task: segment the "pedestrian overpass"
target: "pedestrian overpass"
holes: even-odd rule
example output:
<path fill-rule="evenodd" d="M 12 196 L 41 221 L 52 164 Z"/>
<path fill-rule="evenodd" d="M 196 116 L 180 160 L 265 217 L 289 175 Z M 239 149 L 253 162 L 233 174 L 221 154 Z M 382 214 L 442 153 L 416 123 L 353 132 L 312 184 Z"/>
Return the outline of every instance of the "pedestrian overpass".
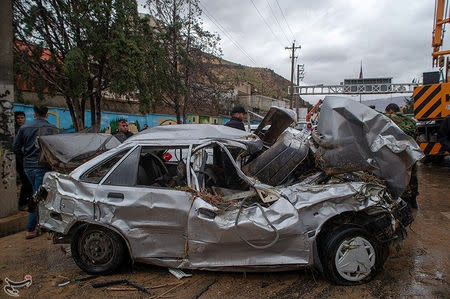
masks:
<path fill-rule="evenodd" d="M 403 94 L 407 93 L 412 94 L 415 87 L 420 85 L 417 83 L 372 83 L 368 84 L 351 84 L 329 85 L 320 84 L 316 85 L 300 86 L 293 86 L 293 91 L 291 94 L 291 87 L 288 88 L 288 93 L 290 94 L 302 96 L 303 95 L 328 95 L 332 94 L 341 95 L 353 95 L 376 94 L 392 94 L 396 93 Z"/>

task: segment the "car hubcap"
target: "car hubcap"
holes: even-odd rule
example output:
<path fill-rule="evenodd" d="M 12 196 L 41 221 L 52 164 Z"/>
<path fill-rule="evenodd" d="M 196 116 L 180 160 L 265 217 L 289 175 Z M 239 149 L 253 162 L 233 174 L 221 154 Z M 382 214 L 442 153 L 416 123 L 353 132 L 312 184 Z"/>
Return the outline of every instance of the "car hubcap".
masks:
<path fill-rule="evenodd" d="M 373 245 L 366 239 L 360 236 L 344 240 L 340 245 L 336 253 L 335 260 L 335 265 L 338 272 L 344 279 L 351 281 L 358 281 L 364 279 L 370 274 L 375 263 L 375 251 Z"/>
<path fill-rule="evenodd" d="M 87 262 L 98 265 L 107 263 L 111 258 L 113 254 L 113 245 L 111 239 L 101 231 L 92 231 L 85 235 L 81 240 L 82 258 Z"/>

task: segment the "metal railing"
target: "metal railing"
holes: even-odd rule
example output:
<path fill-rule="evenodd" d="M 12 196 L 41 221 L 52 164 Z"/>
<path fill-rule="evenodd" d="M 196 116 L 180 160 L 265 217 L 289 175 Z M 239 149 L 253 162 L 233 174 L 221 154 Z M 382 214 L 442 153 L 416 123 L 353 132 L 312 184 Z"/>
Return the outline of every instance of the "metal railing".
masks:
<path fill-rule="evenodd" d="M 414 83 L 382 83 L 378 84 L 357 84 L 327 85 L 319 84 L 321 85 L 303 86 L 293 86 L 294 90 L 293 94 L 298 95 L 311 95 L 334 94 L 352 94 L 356 95 L 361 94 L 379 94 L 402 93 L 412 93 L 415 87 L 416 87 L 420 84 Z M 290 87 L 288 87 L 288 93 L 292 92 Z"/>

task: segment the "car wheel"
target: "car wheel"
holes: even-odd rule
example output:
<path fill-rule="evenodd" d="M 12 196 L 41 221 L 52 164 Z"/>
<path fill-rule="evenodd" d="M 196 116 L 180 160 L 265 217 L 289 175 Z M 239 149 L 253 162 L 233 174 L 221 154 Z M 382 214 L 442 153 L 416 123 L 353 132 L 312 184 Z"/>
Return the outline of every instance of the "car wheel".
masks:
<path fill-rule="evenodd" d="M 91 274 L 108 274 L 117 270 L 124 262 L 126 255 L 126 250 L 125 245 L 121 237 L 116 233 L 110 230 L 100 226 L 90 225 L 82 225 L 76 232 L 72 238 L 71 247 L 72 256 L 76 264 L 83 270 Z"/>
<path fill-rule="evenodd" d="M 327 234 L 323 240 L 321 247 L 321 259 L 325 277 L 332 282 L 341 285 L 355 285 L 364 283 L 370 280 L 382 267 L 388 255 L 388 248 L 375 239 L 363 228 L 351 225 L 343 225 Z"/>

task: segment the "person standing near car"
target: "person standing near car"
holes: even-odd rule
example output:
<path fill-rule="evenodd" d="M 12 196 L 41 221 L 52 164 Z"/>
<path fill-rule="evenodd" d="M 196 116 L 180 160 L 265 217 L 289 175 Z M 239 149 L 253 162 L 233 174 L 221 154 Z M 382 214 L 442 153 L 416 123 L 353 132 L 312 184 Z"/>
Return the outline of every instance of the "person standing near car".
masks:
<path fill-rule="evenodd" d="M 410 136 L 415 140 L 416 138 L 416 124 L 413 119 L 402 114 L 400 110 L 399 106 L 394 103 L 390 103 L 390 104 L 386 106 L 385 111 L 386 116 L 390 118 L 404 133 Z M 417 209 L 418 207 L 417 201 L 418 189 L 417 164 L 413 164 L 411 171 L 411 176 L 410 181 L 405 191 L 401 196 L 412 208 Z"/>
<path fill-rule="evenodd" d="M 117 131 L 113 133 L 113 137 L 114 135 L 119 141 L 123 143 L 125 140 L 134 135 L 133 133 L 129 131 L 128 123 L 126 119 L 119 119 L 118 122 L 118 127 Z"/>
<path fill-rule="evenodd" d="M 390 103 L 392 104 L 387 105 L 385 109 L 385 112 L 386 116 L 390 118 L 399 128 L 403 130 L 403 132 L 415 139 L 416 139 L 416 124 L 414 120 L 407 116 L 401 113 L 400 109 L 398 105 L 394 103 Z"/>
<path fill-rule="evenodd" d="M 28 204 L 31 199 L 33 192 L 32 186 L 27 177 L 24 171 L 23 160 L 23 155 L 20 153 L 16 153 L 16 171 L 19 176 L 21 185 L 19 196 L 19 210 L 24 211 L 28 209 Z M 15 134 L 17 134 L 20 128 L 24 125 L 26 121 L 26 117 L 24 111 L 14 111 L 15 119 Z"/>
<path fill-rule="evenodd" d="M 14 139 L 13 148 L 15 155 L 23 155 L 23 163 L 24 171 L 32 186 L 33 193 L 36 193 L 43 180 L 45 173 L 51 170 L 50 165 L 44 165 L 39 163 L 40 150 L 37 146 L 36 142 L 38 136 L 49 135 L 58 133 L 59 131 L 56 127 L 50 124 L 46 119 L 48 116 L 48 108 L 43 106 L 34 106 L 34 116 L 35 120 L 29 124 L 22 125 Z M 30 205 L 26 236 L 27 240 L 37 236 L 36 228 L 37 220 L 35 208 Z"/>
<path fill-rule="evenodd" d="M 226 153 L 222 151 L 221 153 L 224 176 L 225 182 L 227 188 L 235 189 L 239 188 L 242 183 L 237 174 L 236 170 L 231 161 Z M 245 131 L 245 127 L 243 123 L 246 113 L 244 107 L 240 106 L 235 106 L 232 111 L 232 116 L 230 120 L 224 125 L 226 126 Z M 237 156 L 239 151 L 235 149 L 230 149 L 231 154 L 235 159 Z"/>
<path fill-rule="evenodd" d="M 235 106 L 232 111 L 232 116 L 230 120 L 224 125 L 226 126 L 245 131 L 245 127 L 243 123 L 246 113 L 246 110 L 241 106 Z"/>

